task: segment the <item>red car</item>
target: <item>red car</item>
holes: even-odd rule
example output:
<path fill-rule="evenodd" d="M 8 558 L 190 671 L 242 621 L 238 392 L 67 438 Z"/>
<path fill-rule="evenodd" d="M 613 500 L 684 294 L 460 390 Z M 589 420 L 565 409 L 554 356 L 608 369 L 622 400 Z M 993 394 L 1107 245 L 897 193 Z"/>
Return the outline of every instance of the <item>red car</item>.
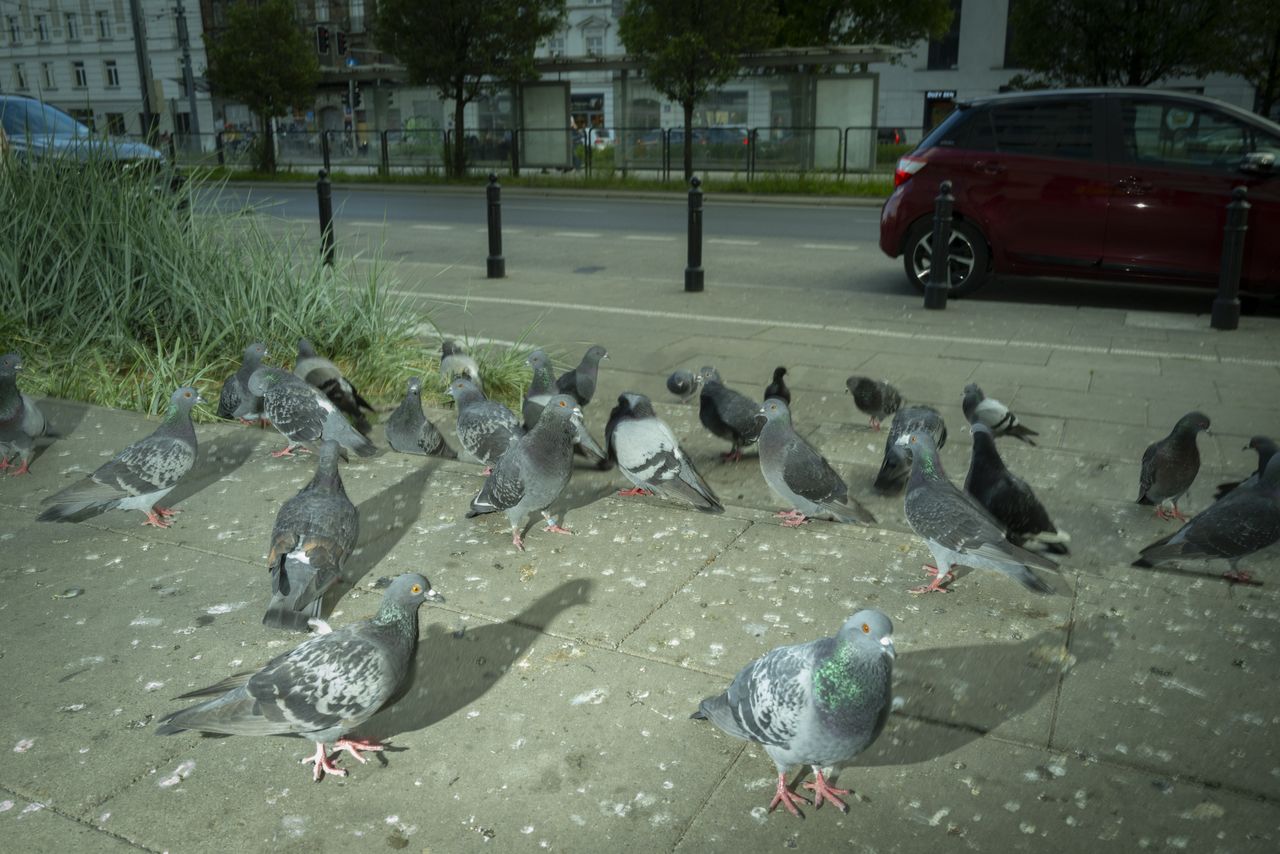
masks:
<path fill-rule="evenodd" d="M 903 256 L 906 275 L 919 288 L 929 279 L 933 211 L 941 180 L 950 180 L 955 201 L 950 254 L 951 296 L 971 294 L 994 274 L 1112 279 L 1172 284 L 1216 284 L 1228 204 L 1233 187 L 1247 187 L 1249 205 L 1241 288 L 1256 293 L 1280 294 L 1280 125 L 1215 99 L 1169 91 L 1138 89 L 1076 89 L 1032 92 L 988 97 L 963 103 L 896 166 L 894 191 L 881 211 L 880 248 L 891 257 Z"/>

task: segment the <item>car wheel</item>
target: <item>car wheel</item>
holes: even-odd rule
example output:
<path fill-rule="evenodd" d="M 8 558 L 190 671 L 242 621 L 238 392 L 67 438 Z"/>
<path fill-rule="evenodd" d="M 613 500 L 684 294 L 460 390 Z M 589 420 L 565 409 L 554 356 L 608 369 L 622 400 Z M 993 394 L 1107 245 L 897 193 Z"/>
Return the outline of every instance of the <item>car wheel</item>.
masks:
<path fill-rule="evenodd" d="M 948 292 L 948 297 L 960 297 L 972 294 L 989 279 L 989 253 L 986 240 L 982 233 L 968 221 L 956 220 L 952 225 L 949 262 L 951 287 Z M 933 218 L 925 218 L 916 223 L 909 231 L 905 242 L 904 267 L 907 277 L 918 290 L 923 291 L 931 276 Z"/>

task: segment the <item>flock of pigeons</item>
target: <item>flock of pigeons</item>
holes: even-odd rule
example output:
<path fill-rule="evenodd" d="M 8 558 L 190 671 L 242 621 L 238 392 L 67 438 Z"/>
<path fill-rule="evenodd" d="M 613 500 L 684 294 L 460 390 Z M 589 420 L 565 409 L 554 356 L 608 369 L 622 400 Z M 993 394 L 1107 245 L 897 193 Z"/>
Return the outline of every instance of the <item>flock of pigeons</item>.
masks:
<path fill-rule="evenodd" d="M 375 617 L 330 630 L 320 612 L 358 541 L 359 515 L 343 489 L 339 460 L 375 454 L 367 412 L 375 411 L 336 366 L 301 339 L 293 372 L 262 364 L 268 350 L 258 342 L 246 348 L 241 368 L 222 386 L 218 415 L 273 426 L 287 439 L 277 458 L 301 449 L 315 452 L 315 476 L 277 512 L 268 554 L 272 593 L 263 624 L 316 634 L 258 669 L 181 696 L 202 701 L 164 717 L 157 733 L 296 734 L 316 742 L 313 777 L 347 774 L 333 762 L 345 749 L 356 761 L 382 744 L 345 737 L 373 715 L 404 681 L 416 646 L 418 606 L 443 599 L 424 576 L 408 572 L 392 582 Z M 485 465 L 485 480 L 466 515 L 505 513 L 515 547 L 524 550 L 522 530 L 531 514 L 541 514 L 550 533 L 570 534 L 548 511 L 568 484 L 577 454 L 603 469 L 615 465 L 634 487 L 619 494 L 659 494 L 712 514 L 724 506 L 644 394 L 624 392 L 608 417 L 603 447 L 588 432 L 582 413 L 595 394 L 603 347 L 592 346 L 574 369 L 557 376 L 544 351 L 528 357 L 534 373 L 519 415 L 483 394 L 479 367 L 458 342 L 444 341 L 439 367 L 457 407 L 456 437 L 463 454 Z M 1057 528 L 1027 483 L 1005 467 L 994 440 L 1008 435 L 1034 446 L 1037 433 L 973 383 L 965 388 L 961 404 L 974 438 L 969 469 L 962 489 L 950 482 L 937 455 L 948 436 L 941 414 L 931 406 L 909 405 L 888 382 L 850 376 L 848 390 L 875 430 L 892 417 L 875 489 L 884 495 L 903 490 L 906 520 L 933 553 L 932 581 L 912 592 L 947 592 L 953 565 L 1000 570 L 1038 593 L 1052 590 L 1032 569 L 1052 570 L 1058 565 L 1044 553 L 1068 555 L 1069 535 Z M 785 771 L 796 764 L 813 766 L 814 806 L 825 800 L 848 809 L 820 769 L 848 761 L 876 740 L 889 714 L 894 651 L 891 620 L 877 609 L 852 614 L 835 636 L 772 650 L 746 666 L 723 693 L 703 701 L 693 718 L 709 719 L 726 733 L 761 744 L 778 766 L 778 784 L 770 809 L 780 804 L 795 815 L 804 798 L 788 789 Z M 1196 435 L 1210 426 L 1208 417 L 1193 411 L 1143 454 L 1138 502 L 1156 505 L 1158 517 L 1186 521 L 1178 531 L 1144 548 L 1136 565 L 1147 566 L 1174 559 L 1226 559 L 1233 581 L 1250 580 L 1236 568 L 1238 560 L 1280 540 L 1280 463 L 1273 440 L 1253 438 L 1259 468 L 1243 482 L 1221 485 L 1216 503 L 1188 521 L 1176 506 L 1199 472 Z M 875 521 L 824 456 L 792 428 L 785 368 L 777 368 L 760 402 L 725 385 L 714 367 L 672 373 L 667 388 L 686 402 L 698 397 L 700 423 L 731 446 L 722 459 L 741 460 L 743 448 L 758 443 L 762 478 L 788 509 L 776 513 L 786 527 L 798 527 L 812 518 L 865 525 Z M 113 508 L 145 512 L 146 524 L 168 528 L 175 512 L 159 504 L 196 463 L 197 441 L 190 410 L 203 399 L 194 387 L 175 390 L 160 426 L 89 475 L 44 500 L 41 521 L 81 521 Z M 0 470 L 27 473 L 37 439 L 53 436 L 37 404 L 17 389 L 18 354 L 0 356 Z M 398 453 L 458 457 L 422 409 L 420 378 L 413 378 L 402 402 L 385 422 L 386 441 Z"/>

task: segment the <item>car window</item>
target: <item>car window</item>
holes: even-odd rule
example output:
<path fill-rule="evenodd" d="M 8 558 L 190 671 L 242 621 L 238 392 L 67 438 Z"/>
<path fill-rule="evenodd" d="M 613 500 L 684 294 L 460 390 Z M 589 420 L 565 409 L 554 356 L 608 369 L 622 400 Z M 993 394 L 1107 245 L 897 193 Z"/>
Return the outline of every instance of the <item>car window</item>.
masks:
<path fill-rule="evenodd" d="M 2 102 L 3 115 L 0 120 L 6 132 L 12 136 L 38 135 L 59 136 L 91 136 L 89 129 L 68 115 L 46 104 L 25 101 L 14 100 Z"/>
<path fill-rule="evenodd" d="M 1091 102 L 1083 100 L 1058 100 L 1043 102 L 999 105 L 990 110 L 990 119 L 985 128 L 981 122 L 975 123 L 971 133 L 973 143 L 970 147 L 995 150 L 1003 153 L 1084 159 L 1093 158 L 1093 111 Z"/>
<path fill-rule="evenodd" d="M 1126 157 L 1137 162 L 1182 167 L 1235 168 L 1244 154 L 1258 151 L 1280 153 L 1280 139 L 1265 131 L 1217 110 L 1183 103 L 1154 100 L 1126 100 L 1121 107 L 1122 136 Z"/>

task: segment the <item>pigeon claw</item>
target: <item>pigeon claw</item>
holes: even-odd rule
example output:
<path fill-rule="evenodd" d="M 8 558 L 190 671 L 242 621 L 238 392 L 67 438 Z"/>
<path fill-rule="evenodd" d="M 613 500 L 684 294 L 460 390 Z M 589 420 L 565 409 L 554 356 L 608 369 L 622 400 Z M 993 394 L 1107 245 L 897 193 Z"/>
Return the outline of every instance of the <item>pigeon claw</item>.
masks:
<path fill-rule="evenodd" d="M 525 551 L 523 540 L 517 528 L 513 528 L 512 537 L 512 544 L 521 552 Z"/>
<path fill-rule="evenodd" d="M 28 461 L 24 459 L 18 467 L 12 472 L 10 476 L 21 476 L 29 473 L 29 465 Z M 4 470 L 1 467 L 0 470 Z"/>
<path fill-rule="evenodd" d="M 950 571 L 940 575 L 938 568 L 931 565 L 925 565 L 923 568 L 927 574 L 934 576 L 932 581 L 927 585 L 910 588 L 909 592 L 916 594 L 920 594 L 938 592 L 947 593 L 951 590 L 945 585 L 955 577 Z"/>
<path fill-rule="evenodd" d="M 651 491 L 643 488 L 635 487 L 629 489 L 619 490 L 617 494 L 620 497 L 624 497 L 645 496 L 652 495 Z"/>
<path fill-rule="evenodd" d="M 1222 578 L 1232 584 L 1240 584 L 1261 586 L 1261 583 L 1253 580 L 1252 575 L 1248 572 L 1234 569 L 1222 573 Z"/>
<path fill-rule="evenodd" d="M 167 514 L 163 512 L 161 508 L 154 508 L 146 513 L 147 517 L 143 524 L 159 528 L 169 528 L 173 524 L 166 517 L 166 515 L 172 515 L 172 510 Z"/>
<path fill-rule="evenodd" d="M 348 752 L 352 757 L 362 764 L 367 763 L 367 759 L 362 755 L 360 751 L 376 752 L 385 750 L 385 745 L 374 741 L 342 738 L 335 742 L 335 750 Z"/>
<path fill-rule="evenodd" d="M 309 763 L 313 764 L 313 780 L 318 783 L 327 773 L 340 777 L 345 777 L 347 772 L 333 764 L 325 749 L 324 743 L 316 742 L 316 751 L 312 756 L 299 760 L 301 764 Z"/>
<path fill-rule="evenodd" d="M 785 527 L 799 527 L 807 523 L 808 517 L 798 510 L 793 509 L 786 511 L 780 511 L 774 514 L 775 517 L 783 519 L 782 525 Z"/>
<path fill-rule="evenodd" d="M 280 458 L 286 456 L 295 456 L 295 448 L 300 453 L 309 453 L 309 449 L 291 443 L 286 445 L 284 448 L 278 451 L 271 452 L 271 456 L 275 458 Z"/>
<path fill-rule="evenodd" d="M 851 791 L 832 787 L 827 783 L 820 769 L 815 769 L 815 783 L 803 783 L 803 788 L 813 791 L 815 795 L 813 804 L 816 810 L 825 798 L 837 807 L 843 813 L 848 813 L 848 806 L 838 795 L 848 795 Z"/>
<path fill-rule="evenodd" d="M 574 533 L 572 530 L 559 526 L 556 522 L 555 518 L 549 515 L 544 512 L 543 514 L 546 525 L 544 529 L 547 532 L 572 535 Z"/>
<path fill-rule="evenodd" d="M 879 432 L 881 429 L 881 422 L 879 419 L 872 417 L 870 420 L 870 426 L 874 431 Z"/>
<path fill-rule="evenodd" d="M 721 459 L 723 462 L 740 461 L 744 458 L 740 448 L 735 447 L 731 450 L 722 454 Z"/>
<path fill-rule="evenodd" d="M 791 792 L 786 785 L 786 778 L 784 773 L 779 773 L 777 786 L 775 794 L 767 811 L 772 812 L 780 803 L 794 816 L 803 819 L 803 815 L 797 808 L 798 803 L 810 804 L 809 800 L 802 796 Z"/>

